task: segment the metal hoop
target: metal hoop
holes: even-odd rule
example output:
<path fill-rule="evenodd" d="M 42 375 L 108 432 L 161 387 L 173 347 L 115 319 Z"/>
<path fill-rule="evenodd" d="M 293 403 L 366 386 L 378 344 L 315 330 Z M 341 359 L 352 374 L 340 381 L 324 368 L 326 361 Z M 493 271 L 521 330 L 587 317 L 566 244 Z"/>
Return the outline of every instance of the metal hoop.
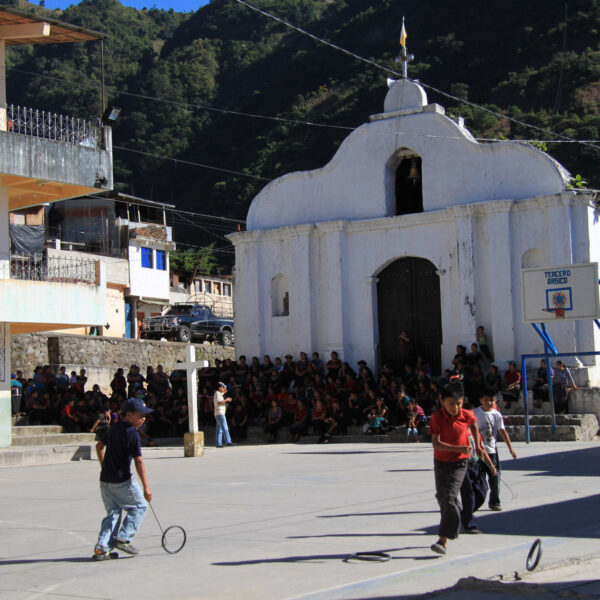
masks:
<path fill-rule="evenodd" d="M 163 548 L 167 553 L 174 554 L 178 553 L 184 546 L 186 542 L 187 538 L 186 532 L 181 526 L 173 525 L 164 530 L 161 541 L 161 544 Z M 166 536 L 170 530 L 180 530 L 183 535 L 183 540 L 180 546 L 176 549 L 169 549 L 166 544 Z"/>
<path fill-rule="evenodd" d="M 526 560 L 526 567 L 528 571 L 533 571 L 538 565 L 542 556 L 542 543 L 540 537 L 534 541 L 531 547 Z M 535 558 L 532 562 L 532 560 L 535 554 Z"/>

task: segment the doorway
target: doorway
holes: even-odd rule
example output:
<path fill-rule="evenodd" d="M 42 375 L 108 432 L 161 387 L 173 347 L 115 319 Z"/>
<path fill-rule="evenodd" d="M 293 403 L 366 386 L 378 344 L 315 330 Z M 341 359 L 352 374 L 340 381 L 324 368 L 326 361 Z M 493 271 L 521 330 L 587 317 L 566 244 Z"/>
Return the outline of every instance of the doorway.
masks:
<path fill-rule="evenodd" d="M 413 356 L 422 355 L 431 368 L 432 375 L 441 374 L 442 323 L 441 316 L 440 281 L 436 266 L 427 259 L 415 257 L 406 257 L 397 260 L 389 265 L 378 275 L 377 294 L 379 336 L 378 354 L 380 364 L 388 362 L 393 364 L 395 369 L 399 369 L 404 359 L 399 336 L 402 331 L 407 331 L 414 348 Z"/>

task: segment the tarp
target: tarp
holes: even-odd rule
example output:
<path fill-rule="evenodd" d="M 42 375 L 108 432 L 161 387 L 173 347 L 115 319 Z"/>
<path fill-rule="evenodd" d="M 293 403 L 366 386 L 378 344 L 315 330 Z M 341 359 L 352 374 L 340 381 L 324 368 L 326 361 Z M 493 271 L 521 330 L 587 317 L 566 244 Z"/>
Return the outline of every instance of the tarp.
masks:
<path fill-rule="evenodd" d="M 44 249 L 45 233 L 45 227 L 42 225 L 21 225 L 9 224 L 9 235 L 11 240 L 12 252 L 19 254 L 31 254 L 42 253 Z"/>

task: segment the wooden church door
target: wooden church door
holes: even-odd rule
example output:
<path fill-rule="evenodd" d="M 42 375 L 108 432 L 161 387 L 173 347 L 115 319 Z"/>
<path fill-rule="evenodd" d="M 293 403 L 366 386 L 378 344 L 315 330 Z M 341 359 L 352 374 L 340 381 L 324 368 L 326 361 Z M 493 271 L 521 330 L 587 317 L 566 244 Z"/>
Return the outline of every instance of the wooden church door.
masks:
<path fill-rule="evenodd" d="M 415 357 L 420 354 L 431 365 L 432 374 L 441 374 L 441 354 L 442 334 L 440 288 L 439 278 L 435 265 L 426 259 L 411 257 L 396 260 L 389 265 L 379 274 L 377 288 L 379 339 L 378 352 L 380 363 L 391 362 L 397 369 L 400 361 L 400 345 L 398 337 L 403 330 L 407 332 L 413 344 Z"/>

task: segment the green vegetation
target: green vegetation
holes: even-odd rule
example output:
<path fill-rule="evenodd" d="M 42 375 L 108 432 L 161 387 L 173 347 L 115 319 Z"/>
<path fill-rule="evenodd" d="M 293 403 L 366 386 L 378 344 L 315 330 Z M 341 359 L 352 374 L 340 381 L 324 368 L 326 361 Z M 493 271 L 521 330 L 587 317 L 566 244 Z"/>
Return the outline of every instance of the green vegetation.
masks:
<path fill-rule="evenodd" d="M 190 249 L 185 251 L 170 251 L 169 258 L 170 268 L 190 276 L 192 280 L 197 274 L 206 275 L 210 275 L 215 272 L 217 265 L 217 261 L 212 251 L 215 244 L 212 243 L 205 247 L 195 250 Z"/>
<path fill-rule="evenodd" d="M 244 219 L 250 202 L 266 181 L 184 164 L 191 161 L 270 179 L 292 171 L 320 167 L 330 159 L 349 131 L 252 118 L 210 111 L 206 107 L 355 127 L 382 109 L 386 88 L 385 73 L 322 45 L 230 0 L 213 0 L 195 13 L 125 8 L 116 0 L 87 0 L 64 11 L 52 11 L 18 0 L 11 4 L 110 34 L 104 45 L 108 102 L 124 108 L 114 130 L 114 145 L 177 159 L 182 163 L 150 158 L 115 149 L 116 180 L 121 190 L 191 210 Z M 401 19 L 406 14 L 409 50 L 417 56 L 408 73 L 427 84 L 509 116 L 578 139 L 599 139 L 600 55 L 600 0 L 570 0 L 565 31 L 565 0 L 506 0 L 502 2 L 427 0 L 410 4 L 392 0 L 254 0 L 255 4 L 307 30 L 395 70 Z M 8 101 L 88 118 L 100 113 L 100 43 L 11 48 L 9 52 Z M 429 91 L 429 100 L 444 105 L 450 114 L 464 116 L 466 125 L 477 137 L 543 140 L 544 134 Z M 573 173 L 582 173 L 591 186 L 600 188 L 599 151 L 583 144 L 546 144 L 542 146 Z M 194 244 L 215 239 L 177 224 L 177 237 Z"/>

